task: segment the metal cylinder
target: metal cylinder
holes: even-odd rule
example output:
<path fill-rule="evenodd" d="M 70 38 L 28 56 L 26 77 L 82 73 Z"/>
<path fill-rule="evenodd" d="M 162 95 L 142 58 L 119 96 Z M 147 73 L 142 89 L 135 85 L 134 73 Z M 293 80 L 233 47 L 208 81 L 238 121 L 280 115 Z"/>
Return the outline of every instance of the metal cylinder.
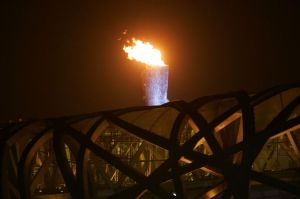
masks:
<path fill-rule="evenodd" d="M 146 104 L 150 106 L 159 105 L 166 103 L 169 101 L 167 97 L 168 87 L 168 66 L 164 66 L 166 67 L 147 67 L 144 72 L 143 76 L 144 84 L 144 100 Z"/>

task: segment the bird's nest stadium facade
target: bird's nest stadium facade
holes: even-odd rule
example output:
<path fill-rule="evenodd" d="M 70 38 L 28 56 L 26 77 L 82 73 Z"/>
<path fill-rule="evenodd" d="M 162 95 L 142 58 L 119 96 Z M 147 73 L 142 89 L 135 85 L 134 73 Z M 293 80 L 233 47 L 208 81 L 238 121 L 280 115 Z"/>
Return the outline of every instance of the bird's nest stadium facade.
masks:
<path fill-rule="evenodd" d="M 192 199 L 205 198 L 295 198 L 300 197 L 300 156 L 299 152 L 300 130 L 300 84 L 293 84 L 274 87 L 253 95 L 242 92 L 235 92 L 211 96 L 201 97 L 191 102 L 175 101 L 159 106 L 134 107 L 118 110 L 107 111 L 68 117 L 22 122 L 8 125 L 1 129 L 0 170 L 0 182 L 1 199 L 22 199 L 71 198 L 77 199 L 116 198 L 188 198 Z"/>

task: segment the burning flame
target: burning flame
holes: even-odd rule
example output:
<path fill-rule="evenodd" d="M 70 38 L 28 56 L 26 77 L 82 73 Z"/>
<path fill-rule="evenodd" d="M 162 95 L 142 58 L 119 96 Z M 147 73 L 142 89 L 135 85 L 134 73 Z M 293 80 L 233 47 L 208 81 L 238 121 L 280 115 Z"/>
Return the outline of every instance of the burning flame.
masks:
<path fill-rule="evenodd" d="M 144 42 L 140 40 L 137 40 L 133 38 L 132 41 L 133 46 L 124 46 L 123 49 L 128 55 L 128 59 L 133 60 L 135 60 L 146 64 L 152 67 L 163 67 L 167 66 L 164 62 L 161 57 L 161 52 L 157 49 L 154 48 L 153 45 L 148 42 Z"/>

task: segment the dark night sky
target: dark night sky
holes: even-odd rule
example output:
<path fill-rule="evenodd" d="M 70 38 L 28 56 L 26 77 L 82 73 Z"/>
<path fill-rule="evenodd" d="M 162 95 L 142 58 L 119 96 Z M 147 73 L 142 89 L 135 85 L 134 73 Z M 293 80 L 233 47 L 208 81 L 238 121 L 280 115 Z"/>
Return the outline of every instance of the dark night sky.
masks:
<path fill-rule="evenodd" d="M 263 3 L 242 3 L 227 1 L 232 3 L 186 1 L 156 0 L 140 1 L 99 1 L 82 3 L 54 1 L 29 1 L 32 3 L 19 3 L 5 0 L 0 3 L 1 21 L 1 53 L 0 57 L 1 75 L 1 110 L 0 121 L 18 117 L 31 118 L 40 118 L 85 113 L 136 105 L 143 105 L 141 81 L 141 65 L 128 60 L 122 50 L 124 41 L 117 41 L 124 29 L 128 29 L 129 36 L 150 41 L 162 51 L 166 63 L 170 66 L 169 99 L 191 100 L 199 96 L 244 89 L 253 92 L 278 84 L 299 81 L 300 63 L 300 5 L 293 1 L 267 1 Z"/>

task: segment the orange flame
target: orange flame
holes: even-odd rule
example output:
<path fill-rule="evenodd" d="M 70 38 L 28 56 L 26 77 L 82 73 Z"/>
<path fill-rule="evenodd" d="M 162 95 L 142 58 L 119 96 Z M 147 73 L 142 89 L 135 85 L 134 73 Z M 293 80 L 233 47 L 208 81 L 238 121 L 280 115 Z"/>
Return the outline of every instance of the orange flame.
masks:
<path fill-rule="evenodd" d="M 134 60 L 147 64 L 148 66 L 155 67 L 165 67 L 167 66 L 164 62 L 161 57 L 161 52 L 157 49 L 154 48 L 153 45 L 148 42 L 144 42 L 140 40 L 137 40 L 133 38 L 132 41 L 133 46 L 126 46 L 124 45 L 123 49 L 128 55 L 128 59 L 133 60 Z"/>

